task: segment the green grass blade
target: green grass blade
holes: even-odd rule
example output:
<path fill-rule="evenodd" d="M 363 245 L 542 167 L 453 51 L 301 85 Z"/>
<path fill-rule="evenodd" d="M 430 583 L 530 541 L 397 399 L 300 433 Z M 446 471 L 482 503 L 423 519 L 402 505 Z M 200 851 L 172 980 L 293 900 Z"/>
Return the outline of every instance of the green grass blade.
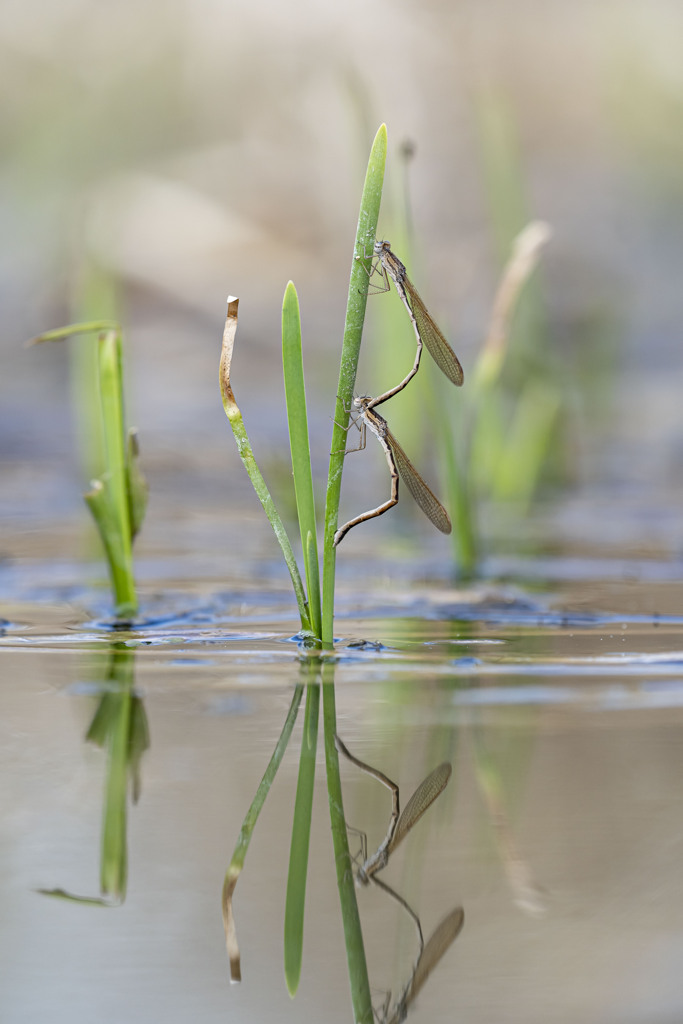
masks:
<path fill-rule="evenodd" d="M 302 961 L 305 901 L 310 836 L 315 775 L 320 689 L 317 681 L 308 685 L 296 797 L 293 821 L 286 900 L 284 934 L 284 959 L 286 983 L 290 996 L 294 997 L 299 984 Z"/>
<path fill-rule="evenodd" d="M 334 683 L 334 665 L 328 662 L 323 664 L 322 679 L 323 714 L 328 795 L 334 855 L 341 909 L 354 1018 L 356 1024 L 373 1024 L 374 1019 L 366 959 L 350 853 L 344 812 L 338 754 L 334 740 L 336 729 L 336 707 Z"/>
<path fill-rule="evenodd" d="M 69 347 L 69 368 L 70 402 L 75 415 L 77 445 L 84 479 L 90 480 L 100 475 L 104 462 L 104 448 L 99 391 L 98 368 L 98 347 L 90 343 L 90 339 L 79 337 Z M 99 264 L 90 256 L 82 253 L 82 261 L 76 272 L 76 278 L 70 303 L 75 322 L 93 321 L 96 317 L 101 324 L 105 320 L 122 322 L 119 314 L 121 307 L 118 280 L 112 272 Z M 117 325 L 111 323 L 99 330 L 115 329 Z"/>
<path fill-rule="evenodd" d="M 487 392 L 499 380 L 510 343 L 513 321 L 521 300 L 533 282 L 533 274 L 539 262 L 542 248 L 550 240 L 552 232 L 548 224 L 542 221 L 532 221 L 512 239 L 511 250 L 505 263 L 493 304 L 486 337 L 475 366 L 473 376 L 473 387 L 476 394 Z M 543 339 L 539 338 L 539 346 Z"/>
<path fill-rule="evenodd" d="M 234 434 L 240 457 L 248 473 L 255 491 L 270 522 L 284 556 L 292 581 L 303 631 L 312 631 L 309 608 L 300 574 L 286 530 L 255 459 L 253 452 L 240 410 L 236 402 L 230 379 L 231 364 L 238 319 L 238 299 L 230 296 L 221 352 L 219 377 L 223 406 Z"/>
<path fill-rule="evenodd" d="M 309 588 L 309 606 L 317 609 L 318 619 L 318 628 L 314 630 L 316 639 L 319 643 L 321 639 L 321 596 L 318 551 L 316 538 L 314 533 L 309 530 L 306 536 L 306 542 L 304 550 L 306 565 L 311 565 Z"/>
<path fill-rule="evenodd" d="M 121 328 L 119 323 L 114 320 L 94 320 L 81 323 L 76 323 L 45 332 L 35 337 L 26 343 L 27 347 L 46 342 L 62 340 L 73 335 L 88 333 L 98 333 L 108 331 L 113 331 L 120 332 Z"/>
<path fill-rule="evenodd" d="M 507 435 L 503 456 L 500 462 L 498 474 L 492 482 L 492 497 L 501 500 L 514 500 L 521 504 L 521 511 L 528 509 L 538 485 L 543 465 L 552 446 L 552 437 L 561 408 L 562 399 L 559 388 L 533 380 L 528 382 L 519 399 L 511 425 Z"/>
<path fill-rule="evenodd" d="M 320 590 L 315 511 L 310 455 L 298 296 L 293 283 L 289 282 L 284 296 L 282 316 L 283 367 L 294 484 L 313 630 L 320 639 Z M 308 687 L 292 833 L 286 899 L 284 937 L 284 963 L 286 984 L 291 997 L 296 993 L 301 975 L 306 885 L 315 772 L 319 702 L 319 687 L 310 683 Z"/>
<path fill-rule="evenodd" d="M 469 468 L 471 484 L 475 494 L 479 497 L 490 497 L 493 481 L 496 475 L 504 451 L 510 408 L 514 399 L 507 399 L 501 388 L 493 388 L 472 394 L 471 413 L 467 438 L 469 447 Z"/>
<path fill-rule="evenodd" d="M 453 525 L 452 544 L 453 555 L 458 576 L 463 579 L 470 579 L 475 575 L 478 558 L 478 540 L 472 478 L 469 463 L 469 450 L 466 441 L 460 436 L 462 432 L 456 428 L 456 438 L 450 429 L 445 429 L 439 432 L 443 466 L 445 471 L 446 487 Z M 452 417 L 460 425 L 465 421 L 460 408 Z"/>
<path fill-rule="evenodd" d="M 369 282 L 367 270 L 369 262 L 364 258 L 375 239 L 382 193 L 387 145 L 386 125 L 381 125 L 375 137 L 370 156 L 361 201 L 350 279 L 331 447 L 326 498 L 323 555 L 322 641 L 324 646 L 331 648 L 333 644 L 334 595 L 336 556 L 333 540 L 337 526 L 346 435 L 345 429 L 347 425 L 352 401 L 365 314 Z"/>
<path fill-rule="evenodd" d="M 294 691 L 286 719 L 274 751 L 247 814 L 244 819 L 236 845 L 225 875 L 221 901 L 227 949 L 230 963 L 231 982 L 241 981 L 241 969 L 240 956 L 233 910 L 233 894 L 243 867 L 255 826 L 287 747 L 296 719 L 304 688 L 302 684 L 298 684 Z"/>
<path fill-rule="evenodd" d="M 130 617 L 137 612 L 137 600 L 133 573 L 132 542 L 128 485 L 126 438 L 123 403 L 122 357 L 120 332 L 111 330 L 101 334 L 98 345 L 100 386 L 106 466 L 107 491 L 111 499 L 113 519 L 117 525 L 109 547 L 116 552 L 110 566 L 114 590 L 117 617 Z"/>
<path fill-rule="evenodd" d="M 499 89 L 482 89 L 475 97 L 475 123 L 477 130 L 483 181 L 489 216 L 489 220 L 501 264 L 506 260 L 511 241 L 529 219 L 518 123 L 508 97 Z"/>
<path fill-rule="evenodd" d="M 309 602 L 309 610 L 313 632 L 320 640 L 321 628 L 319 566 L 316 535 L 316 522 L 305 389 L 299 304 L 295 285 L 290 281 L 287 286 L 283 301 L 282 320 L 283 368 L 294 485 Z"/>
<path fill-rule="evenodd" d="M 131 465 L 125 432 L 121 329 L 119 324 L 112 320 L 93 320 L 47 331 L 33 339 L 29 344 L 61 340 L 72 335 L 98 332 L 97 347 L 97 383 L 101 421 L 104 471 L 84 498 L 93 515 L 105 549 L 114 596 L 116 616 L 120 618 L 131 618 L 136 614 L 138 605 L 133 574 L 132 542 L 135 531 L 131 524 L 131 510 L 135 512 L 136 526 L 140 525 L 145 508 L 142 499 L 143 478 L 138 468 Z M 135 486 L 135 495 L 130 489 Z"/>
<path fill-rule="evenodd" d="M 515 238 L 496 293 L 485 340 L 470 378 L 470 388 L 463 395 L 463 402 L 451 415 L 453 436 L 444 437 L 444 459 L 450 504 L 454 520 L 453 542 L 455 563 L 459 574 L 465 578 L 474 575 L 477 559 L 476 511 L 478 498 L 513 498 L 528 506 L 538 482 L 542 462 L 547 454 L 555 411 L 551 408 L 545 409 L 544 394 L 537 391 L 547 387 L 536 379 L 523 380 L 521 394 L 505 396 L 503 373 L 510 343 L 511 328 L 520 300 L 551 233 L 547 223 L 533 220 Z M 557 390 L 548 384 L 548 392 Z"/>
<path fill-rule="evenodd" d="M 126 480 L 129 509 L 129 518 L 132 538 L 135 539 L 141 528 L 147 508 L 148 498 L 148 485 L 140 467 L 138 434 L 136 429 L 129 429 L 127 440 L 126 467 Z"/>
<path fill-rule="evenodd" d="M 126 892 L 128 863 L 127 852 L 127 801 L 131 746 L 131 730 L 133 719 L 133 704 L 137 699 L 133 694 L 134 676 L 134 652 L 123 648 L 114 648 L 108 674 L 111 691 L 103 695 L 102 704 L 106 710 L 98 710 L 85 737 L 101 744 L 105 730 L 108 754 L 101 850 L 100 884 L 102 895 L 112 895 L 122 902 Z"/>
<path fill-rule="evenodd" d="M 83 494 L 84 499 L 94 519 L 105 553 L 112 583 L 116 572 L 120 571 L 125 574 L 125 563 L 121 558 L 121 536 L 120 525 L 117 521 L 115 509 L 107 479 L 98 479 L 91 482 L 91 489 Z"/>

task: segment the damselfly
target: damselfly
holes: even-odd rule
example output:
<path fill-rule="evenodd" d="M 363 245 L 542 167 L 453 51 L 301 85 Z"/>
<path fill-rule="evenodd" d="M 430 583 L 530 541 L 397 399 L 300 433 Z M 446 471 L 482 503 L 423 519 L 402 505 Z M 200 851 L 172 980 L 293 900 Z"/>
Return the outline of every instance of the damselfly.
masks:
<path fill-rule="evenodd" d="M 374 242 L 373 256 L 377 261 L 370 273 L 379 269 L 384 285 L 379 291 L 386 291 L 390 289 L 389 278 L 393 281 L 398 294 L 408 313 L 417 338 L 417 350 L 414 364 L 408 375 L 396 386 L 375 401 L 378 404 L 401 391 L 415 375 L 419 368 L 423 344 L 444 374 L 457 386 L 463 385 L 464 376 L 461 364 L 441 331 L 429 313 L 419 294 L 408 277 L 405 266 L 392 251 L 388 241 L 378 240 Z"/>
<path fill-rule="evenodd" d="M 367 851 L 367 838 L 364 833 L 360 833 L 362 862 L 357 871 L 357 879 L 360 884 L 367 885 L 371 880 L 380 881 L 373 877 L 386 866 L 392 853 L 445 788 L 450 778 L 452 770 L 450 763 L 444 761 L 424 779 L 401 812 L 399 787 L 383 773 L 352 755 L 338 735 L 335 735 L 335 744 L 339 752 L 360 769 L 375 778 L 392 792 L 392 811 L 386 835 L 375 852 L 368 858 Z"/>
<path fill-rule="evenodd" d="M 442 532 L 447 534 L 451 532 L 451 522 L 445 509 L 419 474 L 398 442 L 389 429 L 386 420 L 374 410 L 374 406 L 388 396 L 380 396 L 380 399 L 372 399 L 368 396 L 360 396 L 354 399 L 354 406 L 358 413 L 359 420 L 354 418 L 352 422 L 359 427 L 361 436 L 359 447 L 350 451 L 365 449 L 368 428 L 377 437 L 384 451 L 391 476 L 391 494 L 389 499 L 376 508 L 363 513 L 349 521 L 336 531 L 333 542 L 336 547 L 351 528 L 372 518 L 380 516 L 397 504 L 399 491 L 399 475 L 405 484 L 416 502 L 434 526 Z"/>

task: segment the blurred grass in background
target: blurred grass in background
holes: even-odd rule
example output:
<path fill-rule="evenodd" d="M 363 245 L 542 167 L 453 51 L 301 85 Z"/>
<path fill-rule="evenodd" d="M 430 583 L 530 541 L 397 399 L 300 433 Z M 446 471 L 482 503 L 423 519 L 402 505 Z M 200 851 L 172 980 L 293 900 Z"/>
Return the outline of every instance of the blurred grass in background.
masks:
<path fill-rule="evenodd" d="M 395 206 L 383 209 L 380 230 L 403 255 L 431 311 L 469 370 L 479 347 L 504 249 L 524 213 L 542 217 L 554 226 L 552 249 L 516 320 L 512 347 L 521 357 L 505 379 L 513 390 L 533 371 L 562 388 L 563 400 L 553 457 L 546 463 L 542 481 L 594 487 L 671 485 L 682 451 L 674 370 L 680 365 L 678 333 L 683 307 L 677 275 L 683 249 L 677 167 L 679 114 L 683 100 L 683 12 L 665 2 L 586 5 L 445 4 L 308 9 L 296 3 L 285 14 L 276 4 L 99 5 L 86 0 L 59 5 L 7 3 L 0 14 L 3 151 L 0 157 L 3 309 L 0 457 L 19 493 L 27 460 L 51 473 L 70 462 L 66 368 L 53 353 L 37 373 L 19 342 L 71 317 L 70 304 L 84 265 L 99 265 L 122 297 L 130 330 L 131 419 L 143 430 L 151 480 L 171 481 L 168 494 L 224 476 L 226 449 L 213 372 L 226 294 L 241 295 L 243 403 L 259 409 L 258 447 L 270 450 L 274 466 L 286 460 L 284 403 L 278 381 L 280 297 L 286 280 L 296 278 L 311 340 L 310 385 L 314 465 L 325 466 L 330 427 L 327 417 L 342 319 L 358 184 L 374 126 L 385 119 L 391 138 L 386 196 L 394 188 Z M 420 441 L 420 408 L 409 397 L 391 423 L 400 439 L 435 449 L 428 434 Z M 410 330 L 399 304 L 389 300 L 391 322 L 377 328 L 409 351 Z M 359 384 L 371 392 L 383 373 L 366 346 Z M 400 144 L 409 138 L 416 149 L 407 167 L 400 159 Z M 34 413 L 39 406 L 50 425 L 50 447 Z M 10 517 L 28 505 L 27 493 L 10 501 Z M 410 216 L 402 205 L 406 172 L 410 175 Z M 427 475 L 430 460 L 409 449 Z M 404 502 L 394 522 L 412 514 Z M 631 415 L 634 390 L 642 415 Z"/>

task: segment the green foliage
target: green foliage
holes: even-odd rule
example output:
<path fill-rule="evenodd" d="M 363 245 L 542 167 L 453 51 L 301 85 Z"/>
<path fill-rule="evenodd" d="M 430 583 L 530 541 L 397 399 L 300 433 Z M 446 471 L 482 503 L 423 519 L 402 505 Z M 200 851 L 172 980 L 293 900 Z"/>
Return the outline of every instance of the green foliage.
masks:
<path fill-rule="evenodd" d="M 133 430 L 126 432 L 125 421 L 121 328 L 116 322 L 103 320 L 70 325 L 46 332 L 35 339 L 33 343 L 61 340 L 75 334 L 97 334 L 97 378 L 104 466 L 99 477 L 92 482 L 91 487 L 84 497 L 95 521 L 106 555 L 114 597 L 116 617 L 125 620 L 133 618 L 138 608 L 133 571 L 132 543 L 144 519 L 147 501 L 147 486 L 139 467 L 137 436 Z"/>
<path fill-rule="evenodd" d="M 232 428 L 242 460 L 280 544 L 293 583 L 302 626 L 318 647 L 333 648 L 335 556 L 333 541 L 337 523 L 346 434 L 355 381 L 369 284 L 367 250 L 375 240 L 386 156 L 386 127 L 380 126 L 370 156 L 362 197 L 351 271 L 327 487 L 324 527 L 322 604 L 320 591 L 316 520 L 306 406 L 300 314 L 296 289 L 290 281 L 284 294 L 282 317 L 283 369 L 296 503 L 308 599 L 287 533 L 255 459 L 231 381 L 231 363 L 237 327 L 238 299 L 230 298 L 220 364 L 220 385 L 224 409 Z M 323 685 L 325 748 L 332 831 L 355 1021 L 371 1024 L 373 1017 L 368 977 L 343 811 L 339 765 L 334 740 L 336 721 L 333 686 L 328 665 L 327 685 Z M 305 898 L 318 725 L 319 684 L 309 683 L 291 845 L 285 919 L 285 977 L 290 994 L 296 991 L 301 973 Z M 233 981 L 239 977 L 240 965 L 231 899 L 255 822 L 280 760 L 271 762 L 272 770 L 262 783 L 244 825 L 224 883 L 223 900 L 224 925 Z M 290 733 L 278 745 L 281 757 Z"/>
<path fill-rule="evenodd" d="M 321 614 L 317 532 L 304 379 L 300 315 L 297 293 L 293 283 L 288 283 L 283 301 L 282 322 L 283 369 L 295 495 L 308 594 L 312 630 L 316 638 L 321 638 Z"/>
<path fill-rule="evenodd" d="M 325 509 L 323 564 L 322 644 L 331 649 L 333 642 L 334 590 L 335 583 L 336 555 L 333 540 L 337 527 L 346 436 L 355 382 L 369 286 L 369 264 L 366 255 L 376 236 L 386 159 L 387 139 L 386 127 L 382 125 L 376 135 L 370 155 L 362 196 L 351 270 L 336 402 L 334 415 Z"/>
<path fill-rule="evenodd" d="M 241 981 L 241 963 L 233 907 L 233 897 L 235 888 L 244 865 L 254 829 L 287 747 L 295 723 L 304 689 L 303 684 L 298 684 L 295 688 L 290 705 L 280 736 L 259 786 L 243 822 L 238 839 L 225 875 L 222 894 L 222 908 L 227 950 L 230 963 L 231 981 L 236 982 Z"/>
<path fill-rule="evenodd" d="M 143 702 L 134 689 L 134 667 L 135 651 L 116 643 L 111 649 L 106 675 L 103 684 L 104 688 L 86 735 L 86 740 L 105 750 L 107 757 L 100 854 L 100 897 L 79 896 L 62 889 L 38 890 L 43 894 L 78 903 L 118 906 L 125 900 L 128 872 L 127 827 L 127 810 L 129 789 L 133 802 L 137 802 L 141 791 L 140 770 L 142 756 L 150 745 L 148 724 Z"/>
<path fill-rule="evenodd" d="M 550 236 L 549 228 L 541 222 L 532 222 L 516 237 L 495 298 L 487 335 L 469 377 L 469 386 L 460 404 L 450 410 L 451 435 L 442 446 L 448 492 L 455 521 L 453 540 L 454 561 L 460 576 L 468 578 L 476 572 L 480 544 L 477 528 L 477 508 L 482 499 L 511 502 L 520 515 L 527 510 L 538 487 L 543 466 L 548 456 L 563 397 L 557 385 L 536 375 L 522 377 L 511 396 L 507 377 L 515 375 L 515 361 L 520 355 L 512 348 L 514 318 L 542 248 Z"/>
<path fill-rule="evenodd" d="M 335 741 L 337 729 L 334 678 L 334 664 L 324 662 L 322 670 L 322 694 L 328 798 L 336 874 L 340 901 L 354 1016 L 354 1020 L 360 1024 L 373 1024 L 374 1019 L 365 952 L 355 887 L 353 869 L 349 848 L 339 765 L 339 756 Z"/>
<path fill-rule="evenodd" d="M 239 299 L 230 296 L 220 360 L 219 379 L 224 410 L 232 428 L 240 456 L 249 475 L 255 491 L 270 522 L 282 551 L 290 574 L 298 606 L 302 630 L 311 634 L 312 626 L 308 603 L 297 563 L 284 525 L 256 461 L 239 406 L 236 401 L 231 381 L 231 364 L 237 328 Z"/>

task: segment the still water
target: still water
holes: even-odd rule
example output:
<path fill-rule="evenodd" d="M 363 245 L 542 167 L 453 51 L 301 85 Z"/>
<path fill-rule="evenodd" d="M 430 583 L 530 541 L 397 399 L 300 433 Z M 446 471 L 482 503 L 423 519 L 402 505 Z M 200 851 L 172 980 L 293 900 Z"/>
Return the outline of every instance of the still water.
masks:
<path fill-rule="evenodd" d="M 392 855 L 381 877 L 415 909 L 426 939 L 450 910 L 464 908 L 464 926 L 410 1007 L 410 1021 L 677 1022 L 683 1019 L 683 745 L 683 620 L 670 613 L 675 602 L 663 564 L 640 565 L 639 601 L 606 574 L 523 587 L 492 583 L 459 591 L 443 580 L 358 591 L 351 573 L 340 579 L 335 675 L 338 732 L 354 755 L 399 783 L 402 805 L 434 766 L 446 760 L 454 769 L 449 784 Z M 233 898 L 243 982 L 231 986 L 221 911 L 222 882 L 242 824 L 283 727 L 296 685 L 307 679 L 291 600 L 284 585 L 222 588 L 205 579 L 190 587 L 147 588 L 140 628 L 112 633 L 82 566 L 80 588 L 32 589 L 27 565 L 22 590 L 8 565 L 3 580 L 0 704 L 2 765 L 2 1021 L 214 1021 L 353 1020 L 331 840 L 322 734 L 318 744 L 301 981 L 295 1000 L 288 996 L 283 973 L 283 918 L 304 703 L 255 830 Z M 410 915 L 373 884 L 357 890 L 373 994 L 379 1013 L 390 989 L 392 1005 L 409 981 L 419 949 Z M 370 852 L 385 838 L 392 804 L 387 788 L 341 759 L 346 823 L 367 832 Z M 125 838 L 117 879 L 123 898 L 117 907 L 67 901 L 39 890 L 99 898 L 104 816 L 107 806 Z M 116 725 L 124 712 L 128 722 L 127 798 L 116 805 Z"/>

